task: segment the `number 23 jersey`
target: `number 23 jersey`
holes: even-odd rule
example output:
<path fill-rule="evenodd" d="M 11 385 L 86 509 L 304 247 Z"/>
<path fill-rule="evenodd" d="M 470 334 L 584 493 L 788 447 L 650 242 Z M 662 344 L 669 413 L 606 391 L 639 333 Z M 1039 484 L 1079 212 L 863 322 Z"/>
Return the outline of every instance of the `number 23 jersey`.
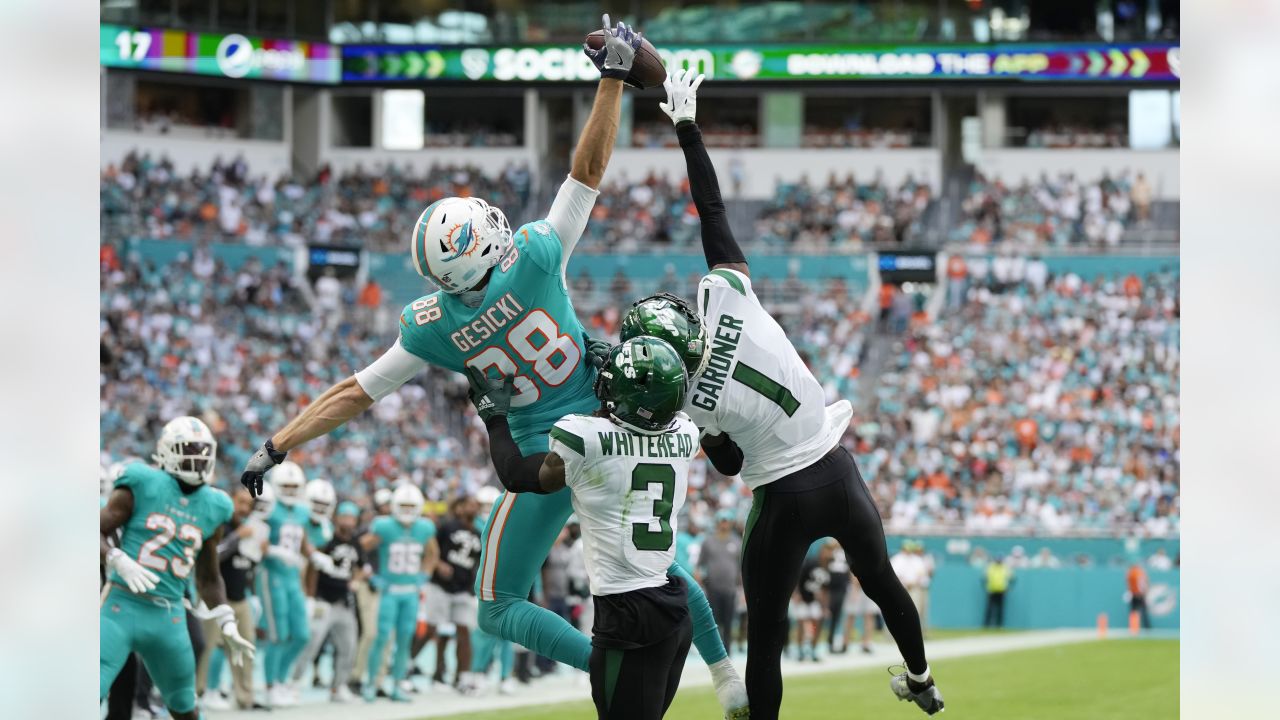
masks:
<path fill-rule="evenodd" d="M 164 471 L 139 462 L 128 465 L 115 483 L 115 488 L 129 488 L 134 498 L 133 513 L 122 529 L 120 550 L 159 576 L 159 582 L 150 595 L 176 602 L 181 600 L 203 545 L 232 516 L 233 506 L 229 496 L 217 488 L 205 486 L 185 494 L 177 480 Z M 123 582 L 113 570 L 110 579 L 123 587 Z"/>
<path fill-rule="evenodd" d="M 602 417 L 570 415 L 557 422 L 550 432 L 550 449 L 564 460 L 566 484 L 571 491 L 571 500 L 582 529 L 584 557 L 592 594 L 598 596 L 618 594 L 667 584 L 667 570 L 675 560 L 677 516 L 686 499 L 689 465 L 697 451 L 697 428 L 687 415 L 679 413 L 672 430 L 651 436 L 630 432 Z"/>
<path fill-rule="evenodd" d="M 694 381 L 686 410 L 706 435 L 728 434 L 744 453 L 742 479 L 752 490 L 814 463 L 838 443 L 853 413 L 847 399 L 826 407 L 824 389 L 809 370 L 779 324 L 765 311 L 753 291 L 749 276 L 722 267 L 704 276 L 698 287 L 698 309 L 705 322 L 713 351 L 706 370 Z"/>
<path fill-rule="evenodd" d="M 583 359 L 584 330 L 574 310 L 562 277 L 563 248 L 554 228 L 545 220 L 526 224 L 515 231 L 513 246 L 495 267 L 480 305 L 470 307 L 458 297 L 440 291 L 420 298 L 405 308 L 400 319 L 400 342 L 407 351 L 435 365 L 461 373 L 469 366 L 497 377 L 515 374 L 515 388 L 509 422 L 513 437 L 525 456 L 547 451 L 546 435 L 553 423 L 568 413 L 591 412 L 599 405 L 593 393 L 594 371 Z"/>

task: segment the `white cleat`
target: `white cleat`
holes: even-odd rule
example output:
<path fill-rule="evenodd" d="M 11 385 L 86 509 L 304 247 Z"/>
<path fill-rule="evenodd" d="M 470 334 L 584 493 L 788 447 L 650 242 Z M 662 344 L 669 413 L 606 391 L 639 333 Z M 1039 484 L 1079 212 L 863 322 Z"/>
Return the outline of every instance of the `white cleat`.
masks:
<path fill-rule="evenodd" d="M 517 684 L 511 677 L 501 680 L 498 686 L 498 692 L 502 695 L 511 695 L 516 693 L 517 689 Z"/>
<path fill-rule="evenodd" d="M 204 695 L 201 701 L 201 705 L 205 710 L 216 711 L 228 711 L 232 709 L 231 701 L 220 691 L 212 690 Z"/>
<path fill-rule="evenodd" d="M 330 702 L 343 704 L 352 702 L 357 698 L 346 685 L 339 684 L 331 693 L 330 698 Z"/>
<path fill-rule="evenodd" d="M 891 689 L 900 701 L 912 701 L 928 715 L 933 715 L 944 711 L 944 704 L 942 696 L 931 675 L 923 684 L 909 679 L 905 671 L 891 677 Z"/>
<path fill-rule="evenodd" d="M 271 688 L 268 692 L 268 703 L 273 707 L 290 707 L 295 706 L 299 703 L 287 686 L 281 684 Z"/>

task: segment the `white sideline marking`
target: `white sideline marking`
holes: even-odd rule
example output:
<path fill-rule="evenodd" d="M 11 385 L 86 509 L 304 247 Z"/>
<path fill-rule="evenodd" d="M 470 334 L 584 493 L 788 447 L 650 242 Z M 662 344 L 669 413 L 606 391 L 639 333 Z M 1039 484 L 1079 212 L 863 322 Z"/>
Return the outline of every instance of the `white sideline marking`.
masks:
<path fill-rule="evenodd" d="M 327 692 L 307 688 L 303 693 L 303 702 L 298 707 L 277 709 L 269 717 L 276 719 L 304 718 L 311 720 L 415 720 L 472 712 L 533 707 L 564 702 L 590 701 L 590 688 L 587 675 L 562 666 L 557 674 L 518 688 L 516 694 L 508 696 L 498 695 L 491 683 L 478 696 L 464 697 L 449 689 L 429 690 L 415 696 L 412 703 L 393 703 L 383 698 L 370 705 L 359 699 L 349 704 L 335 704 L 327 702 Z M 975 636 L 925 642 L 930 661 L 1078 643 L 1096 639 L 1098 634 L 1093 629 L 1064 629 Z M 783 674 L 788 677 L 873 668 L 883 669 L 902 662 L 896 648 L 890 643 L 876 643 L 873 654 L 863 655 L 855 645 L 844 655 L 827 656 L 819 663 L 801 663 L 783 658 Z M 705 687 L 711 685 L 709 670 L 692 650 L 681 683 L 681 688 Z M 206 711 L 206 715 L 217 720 L 263 720 L 268 716 L 247 711 L 217 712 Z M 741 675 L 745 670 L 745 657 L 735 654 L 734 661 Z M 887 693 L 888 676 L 886 672 L 885 683 Z"/>

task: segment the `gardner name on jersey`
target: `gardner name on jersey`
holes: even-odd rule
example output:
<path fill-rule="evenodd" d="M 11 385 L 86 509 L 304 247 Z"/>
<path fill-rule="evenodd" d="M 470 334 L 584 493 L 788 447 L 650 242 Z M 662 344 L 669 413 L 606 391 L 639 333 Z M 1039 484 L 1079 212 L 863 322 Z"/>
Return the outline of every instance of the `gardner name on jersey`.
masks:
<path fill-rule="evenodd" d="M 513 437 L 526 455 L 547 451 L 545 430 L 566 413 L 591 412 L 597 404 L 592 390 L 593 374 L 589 364 L 582 362 L 584 330 L 575 313 L 563 279 L 563 246 L 553 225 L 545 220 L 522 225 L 515 233 L 513 245 L 494 270 L 479 306 L 471 307 L 456 295 L 438 292 L 420 298 L 405 308 L 400 318 L 400 341 L 404 349 L 423 360 L 461 373 L 470 367 L 497 377 L 515 375 L 515 388 L 509 420 Z"/>
<path fill-rule="evenodd" d="M 712 348 L 706 368 L 691 389 L 688 413 L 706 435 L 728 434 L 744 453 L 742 480 L 753 490 L 818 460 L 838 443 L 853 413 L 847 399 L 826 407 L 823 388 L 804 363 L 778 323 L 764 309 L 754 293 L 748 275 L 720 267 L 703 277 L 698 287 L 698 309 L 708 328 Z"/>

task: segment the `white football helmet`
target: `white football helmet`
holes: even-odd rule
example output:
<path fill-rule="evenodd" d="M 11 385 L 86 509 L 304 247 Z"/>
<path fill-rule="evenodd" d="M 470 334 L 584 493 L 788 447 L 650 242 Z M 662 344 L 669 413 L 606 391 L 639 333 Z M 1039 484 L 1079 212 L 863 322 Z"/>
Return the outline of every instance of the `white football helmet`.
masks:
<path fill-rule="evenodd" d="M 478 490 L 475 496 L 480 506 L 480 516 L 487 519 L 488 515 L 492 512 L 492 508 L 502 493 L 499 489 L 491 485 L 485 485 Z"/>
<path fill-rule="evenodd" d="M 272 483 L 263 483 L 262 492 L 254 498 L 254 507 L 251 514 L 252 516 L 265 521 L 271 514 L 276 504 L 276 495 Z"/>
<path fill-rule="evenodd" d="M 385 506 L 390 504 L 392 500 L 393 492 L 390 488 L 380 487 L 374 492 L 374 501 L 375 509 L 379 507 Z"/>
<path fill-rule="evenodd" d="M 425 501 L 423 494 L 416 486 L 407 484 L 398 487 L 394 490 L 391 503 L 391 513 L 394 518 L 403 524 L 407 525 L 421 517 Z"/>
<path fill-rule="evenodd" d="M 169 421 L 162 430 L 153 459 L 159 467 L 188 485 L 197 486 L 211 481 L 214 472 L 217 444 L 210 430 L 204 422 L 195 417 L 183 416 Z"/>
<path fill-rule="evenodd" d="M 411 238 L 411 254 L 414 267 L 421 276 L 430 280 L 444 292 L 458 294 L 470 290 L 483 280 L 485 273 L 499 262 L 513 244 L 512 232 L 506 217 L 501 211 L 478 198 L 449 197 L 434 202 L 423 211 L 415 225 Z"/>
<path fill-rule="evenodd" d="M 303 501 L 305 496 L 306 479 L 303 471 L 297 463 L 287 460 L 270 470 L 269 475 L 271 482 L 274 486 L 277 501 L 288 506 L 293 506 Z"/>
<path fill-rule="evenodd" d="M 306 496 L 311 508 L 311 516 L 314 521 L 318 522 L 332 517 L 336 508 L 336 493 L 331 483 L 327 480 L 318 478 L 306 483 Z"/>

